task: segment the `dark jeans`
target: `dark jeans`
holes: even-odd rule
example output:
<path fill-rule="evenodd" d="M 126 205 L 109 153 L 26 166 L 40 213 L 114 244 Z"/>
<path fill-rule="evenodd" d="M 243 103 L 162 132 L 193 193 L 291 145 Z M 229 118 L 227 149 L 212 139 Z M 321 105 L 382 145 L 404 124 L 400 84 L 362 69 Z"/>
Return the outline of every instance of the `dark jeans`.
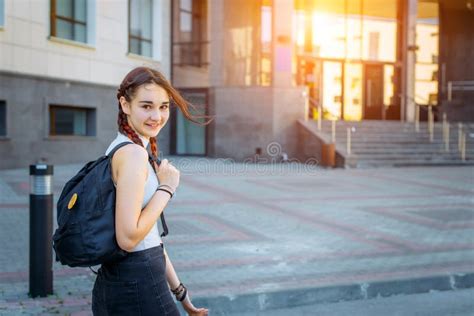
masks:
<path fill-rule="evenodd" d="M 92 296 L 92 310 L 94 315 L 134 315 L 168 315 L 179 316 L 180 314 L 172 297 L 166 279 L 165 271 L 166 265 L 163 248 L 159 246 L 141 251 L 131 253 L 121 261 L 116 263 L 102 265 L 98 272 L 94 286 Z"/>

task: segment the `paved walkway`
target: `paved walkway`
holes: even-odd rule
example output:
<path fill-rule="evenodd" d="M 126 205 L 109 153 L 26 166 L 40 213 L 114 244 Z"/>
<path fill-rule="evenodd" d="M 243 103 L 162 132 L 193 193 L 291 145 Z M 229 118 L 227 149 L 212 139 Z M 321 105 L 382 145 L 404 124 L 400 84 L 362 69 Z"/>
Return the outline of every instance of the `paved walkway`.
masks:
<path fill-rule="evenodd" d="M 181 279 L 189 288 L 195 302 L 209 306 L 213 315 L 223 315 L 228 312 L 253 311 L 332 301 L 360 299 L 403 293 L 426 292 L 430 290 L 449 290 L 474 286 L 474 167 L 438 167 L 348 170 L 327 170 L 312 166 L 283 164 L 263 165 L 232 164 L 214 160 L 173 158 L 182 173 L 181 184 L 177 194 L 166 211 L 170 234 L 165 240 L 169 254 Z M 28 299 L 28 269 L 29 211 L 28 207 L 29 177 L 26 169 L 0 170 L 0 314 L 60 314 L 90 315 L 90 293 L 95 276 L 87 269 L 73 269 L 54 264 L 54 296 L 38 299 Z M 55 166 L 54 189 L 56 199 L 63 185 L 81 166 L 77 165 Z"/>

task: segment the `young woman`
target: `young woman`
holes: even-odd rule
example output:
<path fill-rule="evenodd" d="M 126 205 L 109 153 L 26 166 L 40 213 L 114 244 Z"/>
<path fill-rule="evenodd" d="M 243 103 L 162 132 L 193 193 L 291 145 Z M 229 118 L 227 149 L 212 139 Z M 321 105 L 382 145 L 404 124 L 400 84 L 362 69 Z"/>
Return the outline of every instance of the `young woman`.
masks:
<path fill-rule="evenodd" d="M 92 308 L 94 315 L 180 315 L 176 305 L 171 295 L 170 288 L 189 315 L 208 315 L 208 309 L 193 307 L 185 286 L 180 283 L 172 264 L 163 246 L 156 222 L 179 185 L 180 172 L 165 158 L 159 166 L 154 162 L 152 166 L 149 162 L 149 155 L 146 148 L 150 144 L 151 154 L 155 161 L 158 155 L 156 137 L 169 118 L 170 99 L 174 102 L 188 119 L 199 123 L 190 113 L 186 102 L 158 71 L 145 67 L 139 67 L 129 72 L 120 85 L 117 95 L 119 108 L 118 119 L 118 134 L 107 150 L 106 155 L 117 145 L 123 142 L 134 142 L 120 148 L 112 157 L 112 176 L 116 189 L 116 238 L 119 246 L 129 253 L 124 259 L 116 263 L 104 264 L 100 268 L 94 285 L 92 299 Z"/>

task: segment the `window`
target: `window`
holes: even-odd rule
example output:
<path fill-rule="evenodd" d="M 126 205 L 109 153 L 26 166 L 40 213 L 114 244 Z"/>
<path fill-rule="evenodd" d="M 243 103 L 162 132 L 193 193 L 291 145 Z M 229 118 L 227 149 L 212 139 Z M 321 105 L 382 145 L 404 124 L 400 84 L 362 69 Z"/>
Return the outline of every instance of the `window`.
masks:
<path fill-rule="evenodd" d="M 152 40 L 152 28 L 153 22 L 152 18 L 153 9 L 152 0 L 129 0 L 129 52 L 135 54 L 149 57 L 153 57 Z"/>
<path fill-rule="evenodd" d="M 173 29 L 173 62 L 175 66 L 187 66 L 204 67 L 208 65 L 208 53 L 207 28 L 207 0 L 181 0 L 173 2 L 173 10 L 175 14 Z"/>
<path fill-rule="evenodd" d="M 224 56 L 226 63 L 224 70 L 224 75 L 225 85 L 232 86 L 267 86 L 271 85 L 272 70 L 273 69 L 272 62 L 272 19 L 272 1 L 268 0 L 263 0 L 259 1 L 223 1 L 224 5 L 224 29 L 225 35 L 223 40 Z M 286 57 L 289 52 L 288 47 L 284 47 L 279 51 Z M 284 63 L 285 67 L 292 65 Z M 286 36 L 282 40 L 287 41 Z"/>
<path fill-rule="evenodd" d="M 6 124 L 6 102 L 4 101 L 0 101 L 0 136 L 7 136 L 6 129 L 7 131 Z"/>
<path fill-rule="evenodd" d="M 50 135 L 53 136 L 61 135 L 66 136 L 95 136 L 96 132 L 95 122 L 96 118 L 96 109 L 74 107 L 57 105 L 50 105 L 49 111 L 50 119 Z"/>
<path fill-rule="evenodd" d="M 416 51 L 415 86 L 415 100 L 418 104 L 433 105 L 437 105 L 438 83 L 438 61 L 439 49 L 438 45 L 439 37 L 439 3 L 422 0 L 418 0 L 418 4 L 416 28 L 416 45 L 419 49 Z"/>
<path fill-rule="evenodd" d="M 4 0 L 0 0 L 0 27 L 1 29 L 4 25 Z"/>
<path fill-rule="evenodd" d="M 183 155 L 206 155 L 206 127 L 189 122 L 180 111 L 174 111 L 175 117 L 174 125 L 176 138 L 176 142 L 171 148 L 176 154 Z M 207 112 L 208 96 L 208 91 L 205 89 L 187 89 L 189 90 L 180 91 L 189 102 L 194 105 L 196 109 L 191 108 L 189 109 L 193 115 L 199 115 Z M 199 121 L 204 122 L 201 118 Z"/>
<path fill-rule="evenodd" d="M 297 1 L 298 5 L 295 17 L 295 31 L 296 47 L 298 54 L 311 53 L 314 57 L 345 59 L 351 59 L 396 62 L 398 0 L 318 0 L 316 1 Z"/>
<path fill-rule="evenodd" d="M 88 39 L 87 19 L 88 15 L 87 0 L 51 0 L 51 36 L 86 43 L 90 42 Z"/>

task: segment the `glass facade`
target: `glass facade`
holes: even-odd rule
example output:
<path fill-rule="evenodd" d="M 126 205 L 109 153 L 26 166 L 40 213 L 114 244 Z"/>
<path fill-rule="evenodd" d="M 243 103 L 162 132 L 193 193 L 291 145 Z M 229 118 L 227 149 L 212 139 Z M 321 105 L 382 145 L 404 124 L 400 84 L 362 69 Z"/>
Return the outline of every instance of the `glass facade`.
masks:
<path fill-rule="evenodd" d="M 239 1 L 224 1 L 224 14 L 225 18 L 224 27 L 226 33 L 224 37 L 224 59 L 226 60 L 224 72 L 224 81 L 226 86 L 269 86 L 271 82 L 272 54 L 272 0 L 243 0 Z"/>
<path fill-rule="evenodd" d="M 438 16 L 439 4 L 435 2 L 424 0 L 418 0 L 418 12 L 416 28 L 416 44 L 418 48 L 416 53 L 415 84 L 415 100 L 417 104 L 432 105 L 437 104 L 438 92 L 438 59 L 439 53 L 438 49 L 439 33 L 439 20 Z"/>
<path fill-rule="evenodd" d="M 152 4 L 152 0 L 129 0 L 129 52 L 139 55 L 150 57 L 152 57 L 152 15 L 153 11 Z"/>
<path fill-rule="evenodd" d="M 80 42 L 87 43 L 87 0 L 51 0 L 51 35 L 57 37 Z"/>
<path fill-rule="evenodd" d="M 209 63 L 208 58 L 208 49 L 209 43 L 207 39 L 207 0 L 179 0 L 173 2 L 173 65 L 179 66 L 207 67 Z"/>
<path fill-rule="evenodd" d="M 352 120 L 371 119 L 386 119 L 390 107 L 396 107 L 394 96 L 395 70 L 397 60 L 398 0 L 295 0 L 294 25 L 294 42 L 297 56 L 296 61 L 296 83 L 309 86 L 313 115 L 317 115 L 318 108 L 321 107 L 323 118 Z"/>
<path fill-rule="evenodd" d="M 187 120 L 180 111 L 180 110 L 175 109 L 176 119 L 176 149 L 174 154 L 185 155 L 206 155 L 206 126 L 201 126 Z M 191 91 L 193 90 L 182 91 L 183 96 L 194 106 L 196 107 L 196 110 L 190 108 L 191 113 L 195 115 L 203 115 L 207 106 L 207 90 L 204 89 L 200 91 L 199 90 Z"/>

